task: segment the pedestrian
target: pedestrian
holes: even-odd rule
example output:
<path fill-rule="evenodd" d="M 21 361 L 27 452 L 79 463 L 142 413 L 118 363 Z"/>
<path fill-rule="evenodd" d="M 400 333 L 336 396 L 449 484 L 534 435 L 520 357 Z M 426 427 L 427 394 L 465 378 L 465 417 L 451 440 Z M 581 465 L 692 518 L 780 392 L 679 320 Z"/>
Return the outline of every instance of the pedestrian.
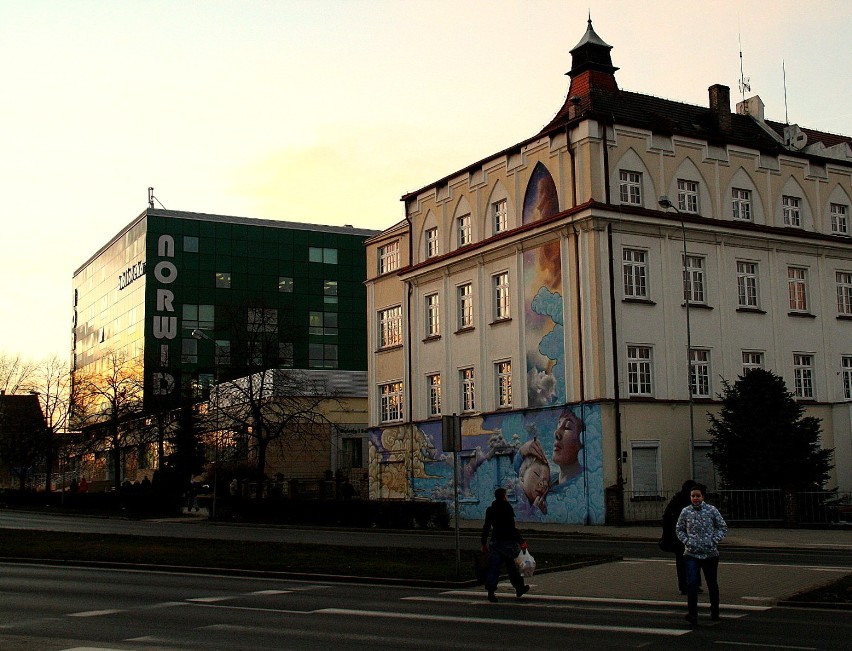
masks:
<path fill-rule="evenodd" d="M 678 589 L 682 595 L 687 595 L 687 586 L 685 562 L 683 557 L 684 546 L 677 537 L 676 526 L 682 509 L 691 504 L 690 495 L 691 489 L 698 483 L 691 479 L 687 479 L 683 484 L 679 492 L 674 495 L 666 507 L 662 519 L 662 535 L 660 541 L 660 548 L 664 551 L 672 552 L 675 556 Z M 702 592 L 699 577 L 699 592 Z"/>
<path fill-rule="evenodd" d="M 685 546 L 684 557 L 687 581 L 688 612 L 685 619 L 692 625 L 697 625 L 697 607 L 700 573 L 703 572 L 709 595 L 711 619 L 718 622 L 720 615 L 720 604 L 718 580 L 719 553 L 716 545 L 727 535 L 727 524 L 718 510 L 713 506 L 705 502 L 705 487 L 699 484 L 693 487 L 690 492 L 691 504 L 682 510 L 676 525 L 677 537 Z"/>
<path fill-rule="evenodd" d="M 529 586 L 525 584 L 515 563 L 515 559 L 521 550 L 527 550 L 527 544 L 516 527 L 514 510 L 508 500 L 506 489 L 501 487 L 495 490 L 493 503 L 487 508 L 481 535 L 481 551 L 489 554 L 488 571 L 484 580 L 489 602 L 498 602 L 495 592 L 498 584 L 501 565 L 505 565 L 512 585 L 515 589 L 516 597 L 520 598 L 529 591 Z M 491 543 L 487 542 L 491 532 Z"/>

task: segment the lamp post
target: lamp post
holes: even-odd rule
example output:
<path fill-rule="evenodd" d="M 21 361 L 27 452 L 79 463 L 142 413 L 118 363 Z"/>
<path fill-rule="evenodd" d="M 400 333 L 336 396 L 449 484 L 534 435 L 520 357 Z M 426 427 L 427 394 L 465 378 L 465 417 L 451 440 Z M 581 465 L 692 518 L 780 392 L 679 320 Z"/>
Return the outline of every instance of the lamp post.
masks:
<path fill-rule="evenodd" d="M 213 343 L 214 348 L 213 383 L 210 390 L 216 385 L 216 390 L 214 402 L 215 417 L 214 450 L 214 472 L 213 495 L 210 515 L 214 520 L 216 516 L 216 511 L 218 488 L 219 443 L 219 400 L 218 377 L 218 358 L 215 340 L 200 329 L 194 329 L 190 332 L 192 337 L 199 340 L 204 339 Z M 208 406 L 209 404 L 209 394 L 208 396 Z"/>
<path fill-rule="evenodd" d="M 680 221 L 682 245 L 682 268 L 683 278 L 682 283 L 686 312 L 687 358 L 687 379 L 689 414 L 690 436 L 689 464 L 690 478 L 695 479 L 694 453 L 695 443 L 694 418 L 694 409 L 691 354 L 692 350 L 691 341 L 691 316 L 690 312 L 691 290 L 687 293 L 686 288 L 691 286 L 691 282 L 687 285 L 688 277 L 686 232 L 682 213 L 671 201 L 666 195 L 659 197 L 658 203 L 664 210 L 673 209 L 678 215 Z"/>

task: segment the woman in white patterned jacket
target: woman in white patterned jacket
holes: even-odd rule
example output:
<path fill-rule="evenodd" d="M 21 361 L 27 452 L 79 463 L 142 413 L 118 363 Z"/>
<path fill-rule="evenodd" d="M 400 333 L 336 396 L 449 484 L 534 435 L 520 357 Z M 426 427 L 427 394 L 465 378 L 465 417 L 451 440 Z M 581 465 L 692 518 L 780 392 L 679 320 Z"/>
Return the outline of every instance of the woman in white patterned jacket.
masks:
<path fill-rule="evenodd" d="M 685 545 L 684 556 L 687 578 L 688 613 L 685 617 L 690 624 L 697 625 L 697 607 L 700 573 L 703 572 L 709 595 L 711 619 L 715 621 L 719 620 L 719 595 L 718 576 L 719 554 L 717 545 L 727 535 L 727 524 L 717 509 L 712 505 L 705 503 L 705 488 L 698 484 L 690 492 L 691 504 L 681 511 L 676 527 L 677 538 Z"/>

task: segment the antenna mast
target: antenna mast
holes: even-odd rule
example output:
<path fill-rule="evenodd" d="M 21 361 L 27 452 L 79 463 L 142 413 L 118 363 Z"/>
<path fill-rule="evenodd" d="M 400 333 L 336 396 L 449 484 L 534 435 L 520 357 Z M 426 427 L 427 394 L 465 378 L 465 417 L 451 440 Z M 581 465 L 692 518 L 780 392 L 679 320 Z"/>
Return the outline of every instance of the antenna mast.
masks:
<path fill-rule="evenodd" d="M 784 93 L 785 115 L 785 124 L 789 125 L 787 97 L 786 76 L 785 62 L 782 58 L 782 69 L 783 81 Z"/>
<path fill-rule="evenodd" d="M 738 34 L 739 44 L 739 53 L 741 72 L 741 76 L 739 82 L 739 87 L 742 97 L 743 104 L 745 101 L 745 93 L 751 91 L 750 78 L 744 78 L 743 58 L 741 40 L 741 34 Z"/>

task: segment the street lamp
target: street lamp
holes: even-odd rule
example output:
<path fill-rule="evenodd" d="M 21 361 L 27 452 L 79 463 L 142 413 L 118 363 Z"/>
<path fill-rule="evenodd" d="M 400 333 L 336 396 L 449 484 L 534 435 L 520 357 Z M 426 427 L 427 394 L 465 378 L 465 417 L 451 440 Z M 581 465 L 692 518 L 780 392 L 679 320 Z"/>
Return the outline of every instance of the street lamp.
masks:
<path fill-rule="evenodd" d="M 689 458 L 690 478 L 695 479 L 694 451 L 695 445 L 693 389 L 691 351 L 692 353 L 691 338 L 691 316 L 690 312 L 691 294 L 691 288 L 688 293 L 684 290 L 684 297 L 686 312 L 687 358 L 687 379 L 689 414 L 690 430 L 690 443 Z M 683 216 L 679 209 L 675 206 L 667 196 L 659 196 L 658 204 L 665 210 L 672 209 L 677 213 L 680 220 L 683 255 L 682 267 L 683 275 L 682 287 L 685 289 L 692 284 L 687 285 L 688 275 L 686 234 Z"/>
<path fill-rule="evenodd" d="M 211 393 L 213 385 L 216 385 L 216 389 L 214 401 L 215 416 L 214 451 L 214 476 L 213 495 L 210 515 L 215 521 L 218 486 L 219 444 L 219 408 L 218 367 L 218 357 L 215 340 L 200 329 L 192 329 L 191 336 L 198 340 L 204 339 L 213 343 L 214 347 L 214 363 L 213 367 L 214 371 L 213 382 L 211 386 Z M 209 404 L 209 394 L 208 396 L 208 406 Z"/>

